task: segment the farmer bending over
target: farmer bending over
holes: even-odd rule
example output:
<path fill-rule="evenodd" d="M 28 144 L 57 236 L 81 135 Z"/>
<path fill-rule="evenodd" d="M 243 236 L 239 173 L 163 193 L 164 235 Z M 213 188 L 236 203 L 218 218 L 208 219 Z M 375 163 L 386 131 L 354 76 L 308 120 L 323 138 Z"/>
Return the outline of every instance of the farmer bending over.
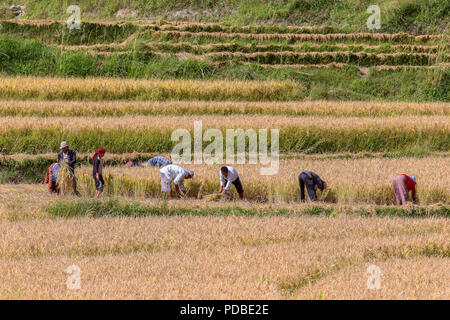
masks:
<path fill-rule="evenodd" d="M 393 187 L 396 199 L 396 204 L 401 205 L 405 204 L 408 200 L 409 196 L 409 191 L 411 191 L 413 201 L 416 202 L 416 188 L 415 190 L 416 182 L 416 178 L 413 176 L 409 176 L 405 174 L 401 174 L 394 177 L 393 183 Z"/>
<path fill-rule="evenodd" d="M 57 182 L 58 173 L 61 167 L 59 163 L 53 163 L 47 170 L 44 183 L 48 185 L 48 189 L 49 193 L 55 193 L 59 194 L 59 188 Z"/>
<path fill-rule="evenodd" d="M 173 198 L 171 193 L 172 189 L 172 181 L 175 185 L 176 192 L 177 194 L 186 195 L 186 189 L 184 185 L 184 180 L 193 178 L 194 174 L 193 170 L 187 170 L 179 166 L 174 164 L 170 164 L 160 169 L 161 177 L 161 191 L 166 192 L 169 200 Z"/>
<path fill-rule="evenodd" d="M 161 168 L 170 164 L 172 164 L 172 162 L 168 159 L 162 156 L 156 156 L 148 160 L 148 163 L 150 166 L 157 167 Z"/>
<path fill-rule="evenodd" d="M 231 185 L 232 183 L 235 187 L 238 193 L 240 199 L 242 200 L 244 195 L 244 191 L 237 171 L 236 170 L 236 169 L 230 166 L 222 166 L 219 173 L 220 177 L 220 188 L 219 192 L 223 194 L 227 194 L 230 190 L 231 189 Z"/>
<path fill-rule="evenodd" d="M 317 201 L 316 192 L 318 188 L 323 191 L 327 186 L 326 182 L 325 182 L 315 173 L 311 171 L 302 171 L 298 177 L 300 190 L 300 197 L 302 202 L 305 202 L 305 185 L 307 190 L 309 197 L 311 201 Z"/>

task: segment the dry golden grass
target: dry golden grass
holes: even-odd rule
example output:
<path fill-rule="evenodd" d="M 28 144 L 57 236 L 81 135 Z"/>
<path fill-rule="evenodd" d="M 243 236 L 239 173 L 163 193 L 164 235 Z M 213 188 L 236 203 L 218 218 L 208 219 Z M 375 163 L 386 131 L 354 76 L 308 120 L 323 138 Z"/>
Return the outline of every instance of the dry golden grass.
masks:
<path fill-rule="evenodd" d="M 211 215 L 216 211 L 226 214 L 242 216 L 244 211 L 256 214 L 269 216 L 277 213 L 286 216 L 311 216 L 317 207 L 329 211 L 327 216 L 335 217 L 340 215 L 377 216 L 376 211 L 381 209 L 381 213 L 387 213 L 391 210 L 401 209 L 397 206 L 383 206 L 363 203 L 337 204 L 320 202 L 320 203 L 281 202 L 277 203 L 247 201 L 224 199 L 211 201 L 206 197 L 201 199 L 187 198 L 174 201 L 166 201 L 157 197 L 131 196 L 115 196 L 120 204 L 124 205 L 128 202 L 138 202 L 141 206 L 155 209 L 160 208 L 162 214 L 166 216 L 184 210 L 190 210 L 193 215 L 197 215 L 202 212 Z M 88 202 L 93 199 L 84 192 L 81 199 L 71 193 L 63 195 L 48 194 L 46 185 L 24 184 L 2 184 L 0 188 L 0 221 L 40 220 L 53 217 L 45 208 L 61 202 L 68 204 L 82 202 Z M 421 210 L 424 218 L 428 216 L 427 212 L 432 216 L 443 216 L 433 214 L 439 211 L 443 212 L 445 205 L 439 204 L 434 205 L 416 206 L 411 204 L 404 207 L 403 217 L 415 210 Z M 86 216 L 84 211 L 73 216 Z M 103 197 L 103 201 L 108 202 L 109 198 Z M 234 208 L 241 211 L 233 211 Z"/>
<path fill-rule="evenodd" d="M 13 221 L 25 219 L 35 219 L 48 218 L 48 214 L 43 210 L 43 206 L 50 204 L 55 200 L 55 197 L 49 194 L 48 191 L 47 186 L 43 184 L 41 185 L 19 184 L 10 185 L 0 184 L 0 221 L 8 220 Z"/>
<path fill-rule="evenodd" d="M 396 258 L 385 261 L 375 262 L 382 272 L 380 286 L 380 290 L 367 290 L 367 284 L 363 281 L 361 281 L 361 277 L 368 277 L 367 272 L 367 268 L 371 263 L 352 266 L 323 279 L 321 279 L 311 286 L 307 286 L 293 296 L 298 298 L 307 297 L 315 297 L 325 299 L 436 299 L 441 299 L 444 297 L 450 297 L 450 292 L 449 259 L 447 258 L 437 258 L 413 257 L 415 258 L 401 259 Z"/>
<path fill-rule="evenodd" d="M 421 159 L 413 158 L 391 159 L 330 159 L 320 160 L 307 158 L 299 160 L 292 159 L 281 160 L 278 174 L 274 176 L 260 176 L 261 165 L 233 165 L 239 173 L 247 198 L 253 201 L 283 202 L 298 201 L 299 197 L 298 175 L 304 170 L 311 170 L 317 173 L 328 183 L 329 187 L 320 197 L 326 201 L 341 204 L 395 204 L 395 199 L 392 187 L 392 181 L 395 175 L 403 173 L 416 176 L 418 180 L 417 189 L 418 197 L 420 204 L 450 203 L 450 194 L 447 189 L 450 182 L 450 168 L 447 157 L 428 157 Z M 104 173 L 106 180 L 105 194 L 127 196 L 160 196 L 160 174 L 157 168 L 130 168 L 106 167 Z M 219 172 L 220 165 L 181 165 L 195 171 L 195 179 L 185 181 L 192 197 L 210 194 L 219 188 Z M 83 167 L 77 170 L 77 176 L 81 190 L 85 193 L 93 193 L 93 181 L 90 167 Z"/>
<path fill-rule="evenodd" d="M 292 81 L 224 81 L 178 80 L 147 80 L 100 78 L 62 78 L 40 77 L 0 77 L 0 97 L 4 99 L 73 100 L 127 100 L 131 99 L 144 100 L 210 100 L 259 101 L 294 100 L 302 99 L 304 88 L 299 84 Z"/>
<path fill-rule="evenodd" d="M 240 114 L 297 115 L 335 116 L 340 117 L 363 116 L 373 117 L 378 116 L 411 115 L 450 115 L 450 103 L 381 102 L 370 101 L 366 102 L 353 101 L 349 102 L 317 101 L 291 102 L 234 102 L 228 101 L 218 102 L 196 101 L 164 101 L 146 102 L 124 101 L 84 102 L 74 101 L 21 101 L 7 100 L 0 102 L 0 114 L 6 116 L 113 116 L 136 115 L 169 115 L 210 114 Z"/>
<path fill-rule="evenodd" d="M 338 297 L 380 299 L 392 298 L 409 299 L 448 299 L 448 263 L 449 249 L 448 244 L 449 228 L 448 219 L 353 218 L 344 216 L 339 218 L 283 217 L 250 218 L 236 217 L 172 217 L 83 219 L 6 222 L 0 224 L 0 269 L 7 271 L 0 274 L 0 297 L 8 299 L 84 299 L 104 298 L 109 299 L 235 299 L 334 298 Z M 364 270 L 371 264 L 379 265 L 383 273 L 380 291 L 371 291 L 364 287 L 368 278 Z M 66 289 L 67 267 L 74 264 L 81 268 L 81 290 Z"/>
<path fill-rule="evenodd" d="M 0 131 L 7 131 L 13 129 L 60 129 L 66 132 L 75 132 L 88 129 L 126 129 L 130 130 L 153 129 L 177 129 L 181 128 L 193 130 L 194 121 L 202 121 L 203 128 L 228 129 L 226 128 L 279 129 L 287 127 L 331 129 L 358 129 L 385 128 L 403 130 L 408 132 L 427 129 L 439 130 L 443 132 L 450 130 L 450 124 L 448 116 L 401 116 L 366 118 L 356 117 L 307 116 L 301 117 L 278 115 L 271 116 L 267 115 L 239 115 L 233 116 L 217 115 L 163 116 L 134 116 L 112 117 L 51 117 L 47 118 L 37 117 L 0 117 Z"/>

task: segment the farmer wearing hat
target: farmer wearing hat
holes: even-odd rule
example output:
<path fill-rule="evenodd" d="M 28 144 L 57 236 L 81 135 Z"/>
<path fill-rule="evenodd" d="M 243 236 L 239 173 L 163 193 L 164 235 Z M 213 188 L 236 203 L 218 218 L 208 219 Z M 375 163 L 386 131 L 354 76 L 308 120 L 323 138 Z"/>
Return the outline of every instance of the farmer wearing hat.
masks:
<path fill-rule="evenodd" d="M 193 170 L 187 170 L 179 166 L 174 164 L 170 164 L 165 166 L 160 169 L 161 177 L 161 191 L 167 193 L 169 201 L 172 197 L 171 193 L 172 189 L 172 181 L 175 185 L 176 191 L 177 194 L 186 195 L 186 189 L 184 185 L 184 180 L 193 178 L 194 174 Z"/>
<path fill-rule="evenodd" d="M 58 163 L 63 163 L 67 164 L 70 169 L 71 172 L 73 177 L 73 187 L 74 193 L 78 196 L 80 196 L 80 194 L 77 190 L 77 183 L 74 172 L 76 160 L 76 152 L 73 150 L 69 149 L 69 145 L 66 141 L 62 141 L 60 145 L 60 150 L 61 150 L 58 154 Z"/>
<path fill-rule="evenodd" d="M 409 191 L 411 191 L 413 201 L 416 202 L 416 188 L 415 190 L 416 183 L 416 179 L 414 176 L 410 176 L 405 174 L 401 174 L 394 177 L 393 184 L 394 191 L 396 199 L 396 204 L 401 205 L 405 204 L 408 200 L 409 196 Z"/>

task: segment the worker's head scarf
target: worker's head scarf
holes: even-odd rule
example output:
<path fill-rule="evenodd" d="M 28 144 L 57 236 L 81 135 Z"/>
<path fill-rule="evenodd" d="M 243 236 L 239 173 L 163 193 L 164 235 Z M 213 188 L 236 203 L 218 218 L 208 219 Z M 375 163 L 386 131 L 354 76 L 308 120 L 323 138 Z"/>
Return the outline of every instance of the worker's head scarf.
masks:
<path fill-rule="evenodd" d="M 194 171 L 190 170 L 186 170 L 190 177 L 193 178 L 194 176 Z"/>
<path fill-rule="evenodd" d="M 413 183 L 418 183 L 416 181 L 416 177 L 412 176 L 409 177 L 415 182 Z"/>
<path fill-rule="evenodd" d="M 106 153 L 106 149 L 102 148 L 98 148 L 100 149 L 97 149 L 92 158 L 93 159 L 95 159 L 96 156 L 100 154 L 104 154 Z"/>

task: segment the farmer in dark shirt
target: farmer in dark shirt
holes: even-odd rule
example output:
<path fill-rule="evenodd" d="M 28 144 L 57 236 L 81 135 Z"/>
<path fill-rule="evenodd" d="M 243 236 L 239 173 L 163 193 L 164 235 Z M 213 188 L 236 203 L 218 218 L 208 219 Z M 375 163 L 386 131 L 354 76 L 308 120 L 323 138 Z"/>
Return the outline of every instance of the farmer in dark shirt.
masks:
<path fill-rule="evenodd" d="M 309 197 L 311 201 L 317 201 L 317 197 L 316 194 L 317 188 L 324 190 L 327 186 L 325 182 L 315 173 L 311 171 L 303 171 L 299 176 L 300 196 L 302 202 L 305 202 L 305 185 L 307 190 Z"/>
<path fill-rule="evenodd" d="M 73 187 L 74 193 L 78 196 L 80 196 L 80 194 L 77 190 L 77 183 L 76 178 L 74 172 L 76 161 L 76 152 L 73 150 L 69 149 L 69 145 L 66 141 L 62 141 L 60 147 L 61 151 L 58 154 L 58 163 L 63 163 L 67 164 L 70 169 L 73 176 Z"/>
<path fill-rule="evenodd" d="M 95 181 L 96 191 L 96 197 L 99 197 L 102 192 L 103 192 L 104 188 L 104 181 L 102 173 L 103 167 L 103 158 L 106 152 L 105 148 L 100 148 L 94 153 L 93 158 L 93 177 Z"/>

